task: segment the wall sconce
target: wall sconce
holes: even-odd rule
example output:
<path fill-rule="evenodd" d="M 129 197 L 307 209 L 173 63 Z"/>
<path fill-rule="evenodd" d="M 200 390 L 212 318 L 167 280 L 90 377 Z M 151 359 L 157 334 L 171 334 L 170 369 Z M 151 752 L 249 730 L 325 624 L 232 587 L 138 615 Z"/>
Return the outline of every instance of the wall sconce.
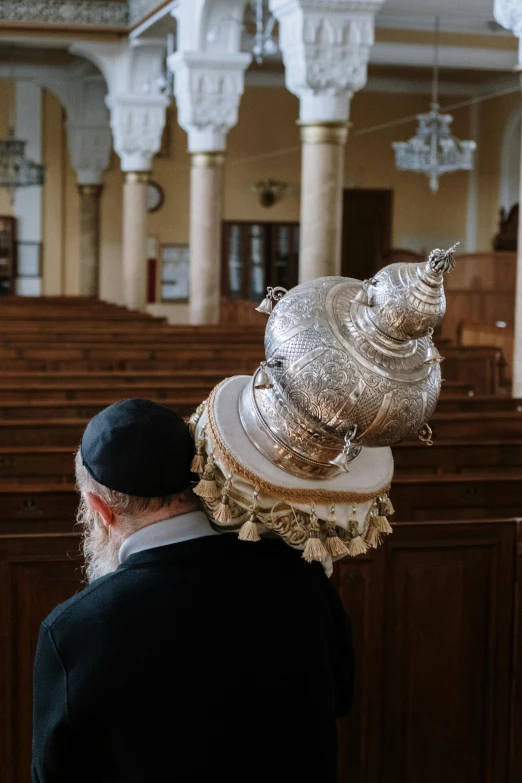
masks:
<path fill-rule="evenodd" d="M 270 179 L 266 181 L 260 181 L 254 184 L 251 189 L 254 192 L 258 195 L 261 206 L 266 207 L 270 207 L 283 198 L 288 188 L 288 184 L 286 183 Z"/>

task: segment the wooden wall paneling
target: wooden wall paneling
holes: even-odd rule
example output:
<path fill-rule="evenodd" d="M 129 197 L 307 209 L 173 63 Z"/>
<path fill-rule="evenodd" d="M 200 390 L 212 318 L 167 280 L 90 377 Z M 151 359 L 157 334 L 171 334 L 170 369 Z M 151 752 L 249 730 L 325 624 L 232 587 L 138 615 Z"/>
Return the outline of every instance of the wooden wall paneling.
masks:
<path fill-rule="evenodd" d="M 78 537 L 70 534 L 53 534 L 40 536 L 0 536 L 0 723 L 0 780 L 12 783 L 31 783 L 32 684 L 33 663 L 40 623 L 54 607 L 81 589 L 79 561 L 75 555 L 78 551 Z"/>
<path fill-rule="evenodd" d="M 511 746 L 509 783 L 519 783 L 522 779 L 522 519 L 517 519 L 517 539 L 515 584 L 514 620 L 512 693 L 512 720 L 510 742 Z"/>
<path fill-rule="evenodd" d="M 384 549 L 373 550 L 363 557 L 343 560 L 336 565 L 334 580 L 352 622 L 355 658 L 355 687 L 353 708 L 350 714 L 339 722 L 339 783 L 367 783 L 379 780 L 381 746 L 378 727 L 381 723 L 381 703 L 383 662 L 382 635 L 381 631 L 384 620 Z"/>
<path fill-rule="evenodd" d="M 502 523 L 398 526 L 386 545 L 386 561 L 384 647 L 384 690 L 380 713 L 383 724 L 382 757 L 385 761 L 380 771 L 379 783 L 502 783 L 508 779 L 510 720 L 510 672 L 512 653 L 512 627 L 515 531 L 513 522 Z"/>

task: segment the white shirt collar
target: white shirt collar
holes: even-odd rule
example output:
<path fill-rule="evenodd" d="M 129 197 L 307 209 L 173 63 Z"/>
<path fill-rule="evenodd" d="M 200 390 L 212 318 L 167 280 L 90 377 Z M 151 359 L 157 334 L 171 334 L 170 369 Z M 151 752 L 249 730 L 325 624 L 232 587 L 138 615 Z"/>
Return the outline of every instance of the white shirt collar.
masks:
<path fill-rule="evenodd" d="M 211 526 L 208 519 L 203 511 L 194 511 L 151 524 L 133 533 L 125 539 L 119 550 L 119 562 L 123 563 L 130 555 L 142 551 L 188 540 L 218 534 Z"/>

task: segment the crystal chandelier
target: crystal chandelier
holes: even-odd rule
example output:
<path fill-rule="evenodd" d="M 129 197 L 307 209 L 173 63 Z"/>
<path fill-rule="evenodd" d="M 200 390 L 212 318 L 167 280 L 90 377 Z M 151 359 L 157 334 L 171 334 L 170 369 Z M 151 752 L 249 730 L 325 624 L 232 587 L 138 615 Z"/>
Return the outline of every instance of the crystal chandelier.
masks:
<path fill-rule="evenodd" d="M 472 170 L 476 143 L 472 141 L 461 141 L 452 135 L 449 127 L 453 119 L 450 114 L 439 114 L 438 91 L 438 44 L 439 20 L 437 16 L 435 26 L 435 50 L 432 89 L 432 99 L 429 113 L 417 115 L 419 125 L 416 135 L 407 142 L 393 142 L 396 167 L 400 170 L 423 172 L 429 176 L 430 189 L 434 194 L 438 189 L 438 177 L 444 173 L 460 170 Z"/>
<path fill-rule="evenodd" d="M 278 45 L 274 37 L 275 18 L 268 9 L 268 0 L 255 0 L 255 2 L 250 2 L 246 8 L 245 22 L 255 25 L 254 43 L 252 51 L 255 61 L 259 64 L 263 62 L 265 56 L 273 56 L 277 54 L 279 50 Z"/>
<path fill-rule="evenodd" d="M 0 186 L 8 191 L 10 195 L 10 202 L 13 203 L 15 192 L 18 188 L 44 184 L 44 166 L 29 160 L 25 157 L 26 142 L 15 138 L 13 127 L 11 128 L 7 139 L 0 140 Z"/>

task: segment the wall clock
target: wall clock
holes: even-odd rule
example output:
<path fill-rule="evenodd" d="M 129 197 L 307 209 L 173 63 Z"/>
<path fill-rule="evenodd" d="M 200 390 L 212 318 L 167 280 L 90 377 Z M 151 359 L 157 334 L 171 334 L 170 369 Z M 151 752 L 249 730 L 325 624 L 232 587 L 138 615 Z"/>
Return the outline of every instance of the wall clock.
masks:
<path fill-rule="evenodd" d="M 164 191 L 160 185 L 153 181 L 148 182 L 147 195 L 147 209 L 149 213 L 157 211 L 162 207 L 165 199 Z"/>

